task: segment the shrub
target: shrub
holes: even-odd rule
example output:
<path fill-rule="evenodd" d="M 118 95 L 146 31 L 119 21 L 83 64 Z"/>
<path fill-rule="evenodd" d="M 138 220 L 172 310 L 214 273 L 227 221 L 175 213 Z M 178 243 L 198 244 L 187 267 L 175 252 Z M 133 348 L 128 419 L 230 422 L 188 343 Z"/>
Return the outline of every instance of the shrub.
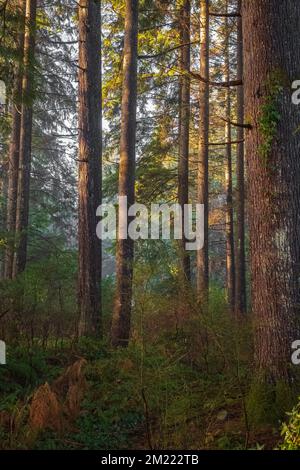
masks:
<path fill-rule="evenodd" d="M 288 422 L 283 424 L 281 433 L 283 437 L 283 443 L 279 446 L 280 450 L 300 450 L 300 398 L 298 403 L 293 409 L 290 413 L 288 413 L 289 418 Z"/>

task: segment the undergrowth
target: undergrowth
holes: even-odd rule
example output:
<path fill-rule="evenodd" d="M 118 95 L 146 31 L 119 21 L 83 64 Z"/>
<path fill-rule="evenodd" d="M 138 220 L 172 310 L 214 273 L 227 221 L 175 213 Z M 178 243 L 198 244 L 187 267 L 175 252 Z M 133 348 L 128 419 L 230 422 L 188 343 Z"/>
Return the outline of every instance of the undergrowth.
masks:
<path fill-rule="evenodd" d="M 48 449 L 220 449 L 273 448 L 277 443 L 280 424 L 256 428 L 251 424 L 248 394 L 252 378 L 252 331 L 247 319 L 235 320 L 228 309 L 223 291 L 216 287 L 212 287 L 210 307 L 204 311 L 200 311 L 191 292 L 186 298 L 179 297 L 176 302 L 169 293 L 173 278 L 165 277 L 160 284 L 160 289 L 149 287 L 153 273 L 149 272 L 149 279 L 143 270 L 140 280 L 136 275 L 137 284 L 132 329 L 132 339 L 128 349 L 112 350 L 107 337 L 100 341 L 88 338 L 55 340 L 50 337 L 45 344 L 37 338 L 16 347 L 8 346 L 8 365 L 0 368 L 0 446 L 4 449 L 27 448 Z M 87 386 L 78 416 L 61 432 L 45 429 L 41 430 L 33 441 L 28 439 L 28 418 L 30 402 L 35 391 L 39 386 L 47 382 L 51 385 L 65 370 L 81 357 L 87 361 L 85 371 Z"/>

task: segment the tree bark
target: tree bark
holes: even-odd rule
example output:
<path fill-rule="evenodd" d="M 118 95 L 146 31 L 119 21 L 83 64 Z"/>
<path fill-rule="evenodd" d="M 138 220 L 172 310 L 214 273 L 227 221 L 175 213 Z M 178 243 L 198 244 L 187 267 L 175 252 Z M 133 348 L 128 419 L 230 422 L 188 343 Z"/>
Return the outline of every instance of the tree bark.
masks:
<path fill-rule="evenodd" d="M 225 142 L 227 142 L 225 149 L 225 186 L 226 196 L 225 219 L 226 252 L 226 283 L 227 299 L 232 311 L 234 310 L 235 296 L 235 273 L 234 250 L 234 228 L 233 205 L 232 169 L 232 156 L 231 135 L 231 89 L 227 88 L 225 94 L 225 108 L 226 112 L 225 131 Z M 225 57 L 226 81 L 230 81 L 230 47 L 229 43 L 230 35 L 228 20 L 227 15 L 225 18 Z M 228 14 L 228 1 L 226 1 L 226 11 Z"/>
<path fill-rule="evenodd" d="M 209 24 L 209 0 L 200 0 L 200 7 L 201 11 L 200 16 L 200 75 L 205 78 L 205 82 L 200 81 L 199 90 L 199 148 L 198 165 L 197 188 L 197 202 L 204 205 L 204 247 L 197 251 L 197 264 L 196 268 L 197 280 L 197 296 L 200 301 L 206 301 L 208 298 L 209 278 L 208 235 L 208 214 L 209 210 L 208 206 L 209 202 L 208 173 L 209 116 Z"/>
<path fill-rule="evenodd" d="M 276 0 L 244 0 L 242 9 L 244 41 L 245 112 L 252 125 L 252 130 L 246 132 L 246 150 L 248 170 L 248 187 L 251 271 L 252 309 L 254 314 L 255 336 L 255 357 L 257 374 L 267 375 L 269 381 L 288 380 L 291 360 L 291 342 L 297 338 L 296 318 L 299 314 L 300 234 L 300 166 L 299 152 L 300 144 L 298 128 L 300 120 L 300 108 L 292 104 L 291 95 L 291 83 L 300 76 L 300 40 L 299 31 L 300 3 L 293 0 L 280 1 Z"/>
<path fill-rule="evenodd" d="M 7 202 L 7 192 L 8 180 L 7 176 L 8 172 L 8 162 L 6 159 L 0 162 L 0 232 L 4 233 L 6 228 L 6 224 Z M 3 280 L 5 277 L 5 256 L 6 250 L 4 256 L 0 256 L 0 280 Z"/>
<path fill-rule="evenodd" d="M 237 315 L 246 313 L 247 306 L 246 297 L 246 266 L 245 243 L 245 182 L 244 159 L 244 129 L 241 127 L 237 127 L 237 154 L 236 170 L 237 176 L 236 199 L 236 209 L 237 219 L 236 226 L 237 230 L 236 247 L 236 296 L 235 307 Z M 243 42 L 242 19 L 239 15 L 237 23 L 237 79 L 243 81 Z M 237 88 L 237 122 L 244 125 L 244 87 L 242 85 Z M 241 12 L 242 0 L 238 0 L 238 12 Z"/>
<path fill-rule="evenodd" d="M 122 101 L 121 110 L 121 130 L 120 153 L 119 178 L 119 196 L 127 196 L 128 207 L 132 205 L 135 199 L 135 161 L 136 127 L 137 87 L 138 23 L 138 0 L 126 0 L 125 17 L 125 30 L 123 68 Z M 113 315 L 111 337 L 112 345 L 117 346 L 127 346 L 129 340 L 130 330 L 132 299 L 132 291 L 134 248 L 134 243 L 130 238 L 124 239 L 119 238 L 117 244 L 117 265 L 116 272 L 117 280 L 116 295 Z M 127 227 L 130 222 L 130 218 L 128 218 Z"/>
<path fill-rule="evenodd" d="M 97 208 L 101 203 L 101 187 L 102 173 L 101 169 L 102 141 L 102 95 L 101 72 L 101 0 L 80 0 L 78 7 L 79 19 L 79 135 L 79 178 L 78 182 L 79 200 L 79 222 L 78 226 L 79 248 L 78 304 L 79 308 L 79 322 L 78 331 L 79 335 L 101 336 L 101 241 L 97 238 L 96 231 L 97 220 L 96 215 Z"/>
<path fill-rule="evenodd" d="M 31 165 L 32 126 L 34 84 L 33 86 L 34 70 L 34 60 L 36 27 L 36 12 L 37 0 L 26 0 L 25 24 L 23 78 L 22 83 L 22 109 L 20 135 L 19 158 L 18 190 L 16 220 L 16 234 L 19 239 L 14 261 L 13 276 L 17 275 L 25 270 L 27 257 L 27 238 L 29 211 L 30 177 Z"/>
<path fill-rule="evenodd" d="M 185 247 L 187 241 L 184 234 L 184 205 L 189 203 L 189 134 L 190 112 L 190 76 L 189 78 L 190 65 L 190 0 L 185 0 L 184 4 L 180 11 L 180 16 L 179 20 L 180 28 L 180 38 L 181 44 L 186 44 L 180 51 L 180 67 L 181 73 L 179 87 L 179 154 L 178 177 L 178 200 L 182 210 L 182 239 L 180 245 L 181 271 L 183 275 L 183 282 L 185 286 L 190 280 L 190 257 Z"/>
<path fill-rule="evenodd" d="M 19 0 L 18 9 L 18 13 L 21 19 L 20 30 L 18 37 L 18 44 L 19 56 L 18 61 L 15 67 L 15 72 L 12 103 L 12 125 L 9 148 L 8 155 L 8 178 L 7 203 L 6 230 L 9 238 L 8 245 L 5 252 L 4 278 L 11 279 L 13 275 L 13 265 L 15 241 L 16 220 L 17 200 L 18 182 L 19 160 L 20 140 L 21 118 L 22 87 L 23 69 L 24 40 L 25 12 L 26 0 Z"/>

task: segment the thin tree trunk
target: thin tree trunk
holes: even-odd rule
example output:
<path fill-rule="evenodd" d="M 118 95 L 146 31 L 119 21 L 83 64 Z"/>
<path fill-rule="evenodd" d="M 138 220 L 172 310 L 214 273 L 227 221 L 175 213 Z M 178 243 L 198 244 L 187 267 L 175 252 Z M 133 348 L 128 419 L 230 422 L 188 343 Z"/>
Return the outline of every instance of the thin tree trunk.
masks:
<path fill-rule="evenodd" d="M 34 72 L 34 60 L 36 27 L 36 12 L 37 0 L 26 0 L 25 27 L 24 50 L 24 68 L 22 86 L 22 110 L 20 135 L 19 158 L 18 190 L 16 220 L 16 234 L 19 239 L 14 261 L 13 276 L 23 272 L 26 266 L 27 254 L 27 239 L 29 208 L 30 180 L 31 162 L 32 129 L 33 99 L 34 88 L 33 84 Z"/>
<path fill-rule="evenodd" d="M 78 289 L 79 321 L 78 332 L 80 336 L 87 335 L 94 336 L 101 335 L 101 242 L 96 235 L 96 211 L 101 202 L 101 185 L 102 173 L 101 169 L 102 139 L 102 107 L 101 62 L 101 0 L 80 0 L 78 7 L 79 19 L 79 154 L 79 180 L 78 184 L 79 198 L 79 223 L 78 227 L 79 249 L 79 266 Z"/>
<path fill-rule="evenodd" d="M 209 278 L 208 235 L 208 214 L 209 210 L 208 206 L 209 202 L 208 173 L 209 114 L 209 86 L 208 82 L 209 78 L 209 0 L 200 0 L 200 7 L 201 11 L 200 16 L 200 74 L 205 80 L 205 82 L 200 81 L 199 90 L 199 147 L 198 166 L 197 189 L 197 202 L 204 205 L 204 247 L 197 252 L 197 264 L 196 268 L 197 278 L 197 295 L 200 301 L 206 301 L 208 298 Z"/>
<path fill-rule="evenodd" d="M 0 164 L 0 231 L 5 232 L 6 221 L 7 203 L 7 187 L 8 183 L 7 179 L 8 167 L 8 161 L 3 160 Z M 0 262 L 0 280 L 5 279 L 5 255 L 3 258 L 1 255 Z"/>
<path fill-rule="evenodd" d="M 280 1 L 276 0 L 244 0 L 242 9 L 244 40 L 245 112 L 252 126 L 251 130 L 246 132 L 246 150 L 248 169 L 248 187 L 251 271 L 252 308 L 255 319 L 255 357 L 257 373 L 268 377 L 268 381 L 288 380 L 291 360 L 291 342 L 299 338 L 296 326 L 296 318 L 299 314 L 300 244 L 300 161 L 299 157 L 300 137 L 298 130 L 300 119 L 300 108 L 293 104 L 291 98 L 291 84 L 295 78 L 300 77 L 300 40 L 299 31 L 300 3 L 293 0 Z"/>
<path fill-rule="evenodd" d="M 6 230 L 8 234 L 9 240 L 8 246 L 5 252 L 5 259 L 4 278 L 11 279 L 13 275 L 13 264 L 15 240 L 16 221 L 17 199 L 18 182 L 19 160 L 20 139 L 21 119 L 22 86 L 23 70 L 24 38 L 24 30 L 25 6 L 26 0 L 19 0 L 18 13 L 21 19 L 20 30 L 18 37 L 18 42 L 19 56 L 18 61 L 15 67 L 15 73 L 12 104 L 12 126 L 8 156 L 8 179 L 7 202 Z"/>
<path fill-rule="evenodd" d="M 237 229 L 236 248 L 236 297 L 235 308 L 238 315 L 246 312 L 247 305 L 246 298 L 246 267 L 245 244 L 245 185 L 244 162 L 244 129 L 238 126 L 237 131 L 237 156 L 236 169 L 237 177 L 236 200 L 236 208 L 237 220 L 236 225 Z M 237 21 L 237 79 L 243 81 L 243 42 L 242 19 L 240 15 Z M 244 122 L 244 85 L 237 87 L 237 122 L 243 124 Z M 238 0 L 238 12 L 241 12 L 242 0 Z"/>
<path fill-rule="evenodd" d="M 233 208 L 232 168 L 231 126 L 231 89 L 227 88 L 225 92 L 225 110 L 226 114 L 225 129 L 225 142 L 227 143 L 225 149 L 225 185 L 226 197 L 225 220 L 226 250 L 226 286 L 228 303 L 232 309 L 234 309 L 235 295 L 235 275 L 234 252 L 234 231 Z M 225 79 L 228 83 L 230 79 L 230 47 L 229 43 L 230 35 L 228 20 L 228 17 L 225 17 L 225 61 L 226 77 Z M 228 15 L 228 0 L 226 3 L 226 12 Z"/>
<path fill-rule="evenodd" d="M 138 33 L 138 0 L 126 0 L 125 17 L 125 32 L 124 47 L 121 122 L 120 160 L 119 171 L 119 196 L 127 196 L 128 207 L 132 205 L 135 199 L 135 161 L 136 127 L 137 89 L 137 55 Z M 117 244 L 117 266 L 116 270 L 117 282 L 115 302 L 112 323 L 111 341 L 114 346 L 127 346 L 129 340 L 130 330 L 132 299 L 132 291 L 134 248 L 133 240 L 129 238 L 125 239 L 119 238 Z M 130 222 L 130 218 L 128 218 L 127 227 Z"/>
<path fill-rule="evenodd" d="M 184 205 L 189 203 L 189 133 L 190 111 L 190 76 L 189 78 L 190 65 L 190 0 L 185 0 L 184 4 L 180 12 L 179 25 L 180 23 L 180 38 L 181 44 L 187 44 L 181 48 L 180 63 L 181 74 L 179 88 L 179 154 L 178 177 L 178 197 L 179 203 L 182 209 L 182 240 L 180 244 L 181 270 L 183 277 L 183 282 L 185 286 L 190 279 L 190 259 L 188 251 L 185 249 L 186 239 L 184 235 Z"/>
<path fill-rule="evenodd" d="M 0 164 L 0 232 L 4 233 L 6 229 L 6 224 L 7 202 L 8 180 L 8 160 L 5 155 L 2 154 Z M 5 103 L 2 102 L 2 95 L 0 106 L 2 112 L 7 120 L 9 109 L 9 100 L 8 95 L 6 92 L 6 87 L 4 83 L 4 90 L 0 90 L 5 93 Z M 0 280 L 4 279 L 5 275 L 5 251 L 3 256 L 0 257 Z"/>

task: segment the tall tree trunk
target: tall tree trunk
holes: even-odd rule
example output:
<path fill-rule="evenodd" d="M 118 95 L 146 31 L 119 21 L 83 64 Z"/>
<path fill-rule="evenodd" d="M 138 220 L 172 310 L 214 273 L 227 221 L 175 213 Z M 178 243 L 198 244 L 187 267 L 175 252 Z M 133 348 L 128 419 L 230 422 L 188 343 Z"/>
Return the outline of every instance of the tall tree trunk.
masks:
<path fill-rule="evenodd" d="M 8 160 L 7 156 L 3 152 L 2 156 L 0 153 L 0 232 L 4 233 L 6 229 L 7 198 L 8 180 Z M 5 96 L 1 96 L 0 103 L 0 109 L 7 120 L 9 108 L 9 100 L 8 96 L 6 92 L 6 87 L 4 83 L 4 89 L 1 90 L 1 94 L 4 92 Z M 5 250 L 3 254 L 1 249 L 0 264 L 0 280 L 5 279 Z M 1 83 L 1 88 L 3 87 L 3 83 Z M 5 102 L 3 102 L 3 98 L 5 98 Z"/>
<path fill-rule="evenodd" d="M 295 318 L 299 315 L 300 243 L 300 161 L 299 157 L 300 141 L 299 127 L 300 117 L 300 108 L 292 104 L 291 95 L 291 83 L 300 76 L 300 40 L 299 31 L 300 3 L 293 0 L 280 1 L 276 0 L 244 0 L 242 9 L 244 40 L 245 113 L 253 128 L 246 133 L 246 150 L 248 169 L 248 187 L 251 269 L 252 308 L 255 318 L 255 351 L 256 369 L 259 373 L 268 375 L 269 380 L 288 380 L 292 341 L 298 339 Z"/>
<path fill-rule="evenodd" d="M 185 286 L 190 279 L 190 259 L 188 251 L 185 249 L 186 239 L 184 235 L 184 205 L 189 203 L 189 134 L 190 112 L 190 76 L 189 78 L 190 65 L 190 0 L 185 0 L 184 4 L 180 12 L 179 25 L 180 23 L 180 42 L 186 46 L 180 48 L 180 68 L 181 72 L 179 88 L 179 154 L 178 177 L 178 197 L 179 203 L 182 209 L 182 240 L 180 244 L 181 271 L 183 275 L 183 282 Z"/>
<path fill-rule="evenodd" d="M 9 161 L 5 160 L 0 162 L 0 230 L 3 234 L 5 232 L 6 224 L 7 202 L 7 187 L 8 183 L 7 179 L 8 167 L 8 162 Z M 0 280 L 5 279 L 5 252 L 3 257 L 0 257 Z"/>
<path fill-rule="evenodd" d="M 231 134 L 231 91 L 230 87 L 227 87 L 225 93 L 225 110 L 226 114 L 225 131 L 225 140 L 226 144 L 225 149 L 225 186 L 226 196 L 225 219 L 226 251 L 226 286 L 228 303 L 232 309 L 234 309 L 235 295 L 235 275 L 234 252 L 234 231 L 233 208 L 232 168 L 232 157 Z M 226 76 L 225 81 L 230 82 L 230 34 L 228 20 L 228 16 L 225 19 L 225 62 Z M 228 14 L 228 0 L 226 3 L 226 14 Z"/>
<path fill-rule="evenodd" d="M 17 199 L 18 181 L 19 159 L 20 140 L 21 118 L 22 87 L 23 69 L 24 39 L 24 29 L 25 7 L 26 0 L 19 0 L 18 9 L 18 13 L 21 19 L 20 30 L 18 37 L 18 44 L 19 54 L 18 61 L 15 67 L 15 73 L 13 90 L 12 109 L 12 128 L 11 132 L 8 156 L 8 178 L 7 203 L 6 230 L 8 234 L 9 240 L 8 246 L 5 253 L 5 260 L 4 277 L 11 280 L 13 273 L 13 264 L 15 240 L 16 221 Z"/>
<path fill-rule="evenodd" d="M 209 241 L 208 236 L 209 191 L 208 178 L 208 154 L 209 132 L 209 83 L 200 82 L 199 89 L 199 145 L 198 166 L 197 189 L 197 202 L 204 205 L 204 246 L 201 250 L 197 251 L 197 264 L 196 268 L 197 278 L 197 295 L 200 300 L 205 301 L 208 299 L 209 277 L 209 268 L 208 245 Z M 200 75 L 207 80 L 209 80 L 209 0 L 200 0 Z"/>
<path fill-rule="evenodd" d="M 138 39 L 138 0 L 126 0 L 125 17 L 125 27 L 122 94 L 121 117 L 120 165 L 119 166 L 119 196 L 127 196 L 128 207 L 134 204 L 135 196 L 135 161 L 136 127 L 137 89 L 137 61 Z M 111 341 L 114 346 L 127 346 L 129 340 L 131 315 L 134 248 L 133 240 L 129 238 L 125 239 L 119 238 L 117 244 L 117 265 L 116 272 L 117 280 L 116 295 L 112 323 Z M 127 227 L 130 222 L 130 218 L 128 218 Z"/>
<path fill-rule="evenodd" d="M 236 247 L 236 295 L 235 308 L 238 315 L 246 312 L 246 267 L 245 244 L 245 185 L 244 162 L 244 131 L 243 127 L 237 127 L 237 153 L 236 170 L 237 176 L 236 199 L 236 211 L 237 219 L 236 226 L 237 230 Z M 238 16 L 237 23 L 237 80 L 243 80 L 243 41 L 242 18 Z M 244 125 L 244 85 L 237 87 L 237 122 Z M 241 12 L 242 0 L 238 0 L 238 11 Z"/>
<path fill-rule="evenodd" d="M 20 135 L 19 158 L 18 190 L 16 220 L 16 233 L 19 238 L 18 245 L 15 255 L 13 274 L 15 276 L 24 271 L 26 266 L 27 254 L 27 237 L 29 209 L 30 180 L 31 162 L 32 128 L 33 102 L 33 96 L 34 88 L 33 84 L 34 72 L 34 60 L 36 27 L 36 12 L 37 0 L 26 0 L 25 27 L 24 50 L 24 68 L 22 86 L 22 110 Z"/>
<path fill-rule="evenodd" d="M 79 268 L 78 287 L 79 323 L 78 332 L 80 336 L 85 335 L 97 336 L 101 334 L 101 242 L 96 235 L 96 227 L 97 223 L 96 214 L 97 207 L 101 204 L 101 185 L 102 173 L 101 169 L 102 139 L 102 105 L 101 62 L 101 0 L 80 0 L 78 7 L 79 19 L 79 71 L 78 75 L 79 81 L 79 180 L 78 184 L 79 198 L 79 223 L 78 227 L 79 249 Z"/>

